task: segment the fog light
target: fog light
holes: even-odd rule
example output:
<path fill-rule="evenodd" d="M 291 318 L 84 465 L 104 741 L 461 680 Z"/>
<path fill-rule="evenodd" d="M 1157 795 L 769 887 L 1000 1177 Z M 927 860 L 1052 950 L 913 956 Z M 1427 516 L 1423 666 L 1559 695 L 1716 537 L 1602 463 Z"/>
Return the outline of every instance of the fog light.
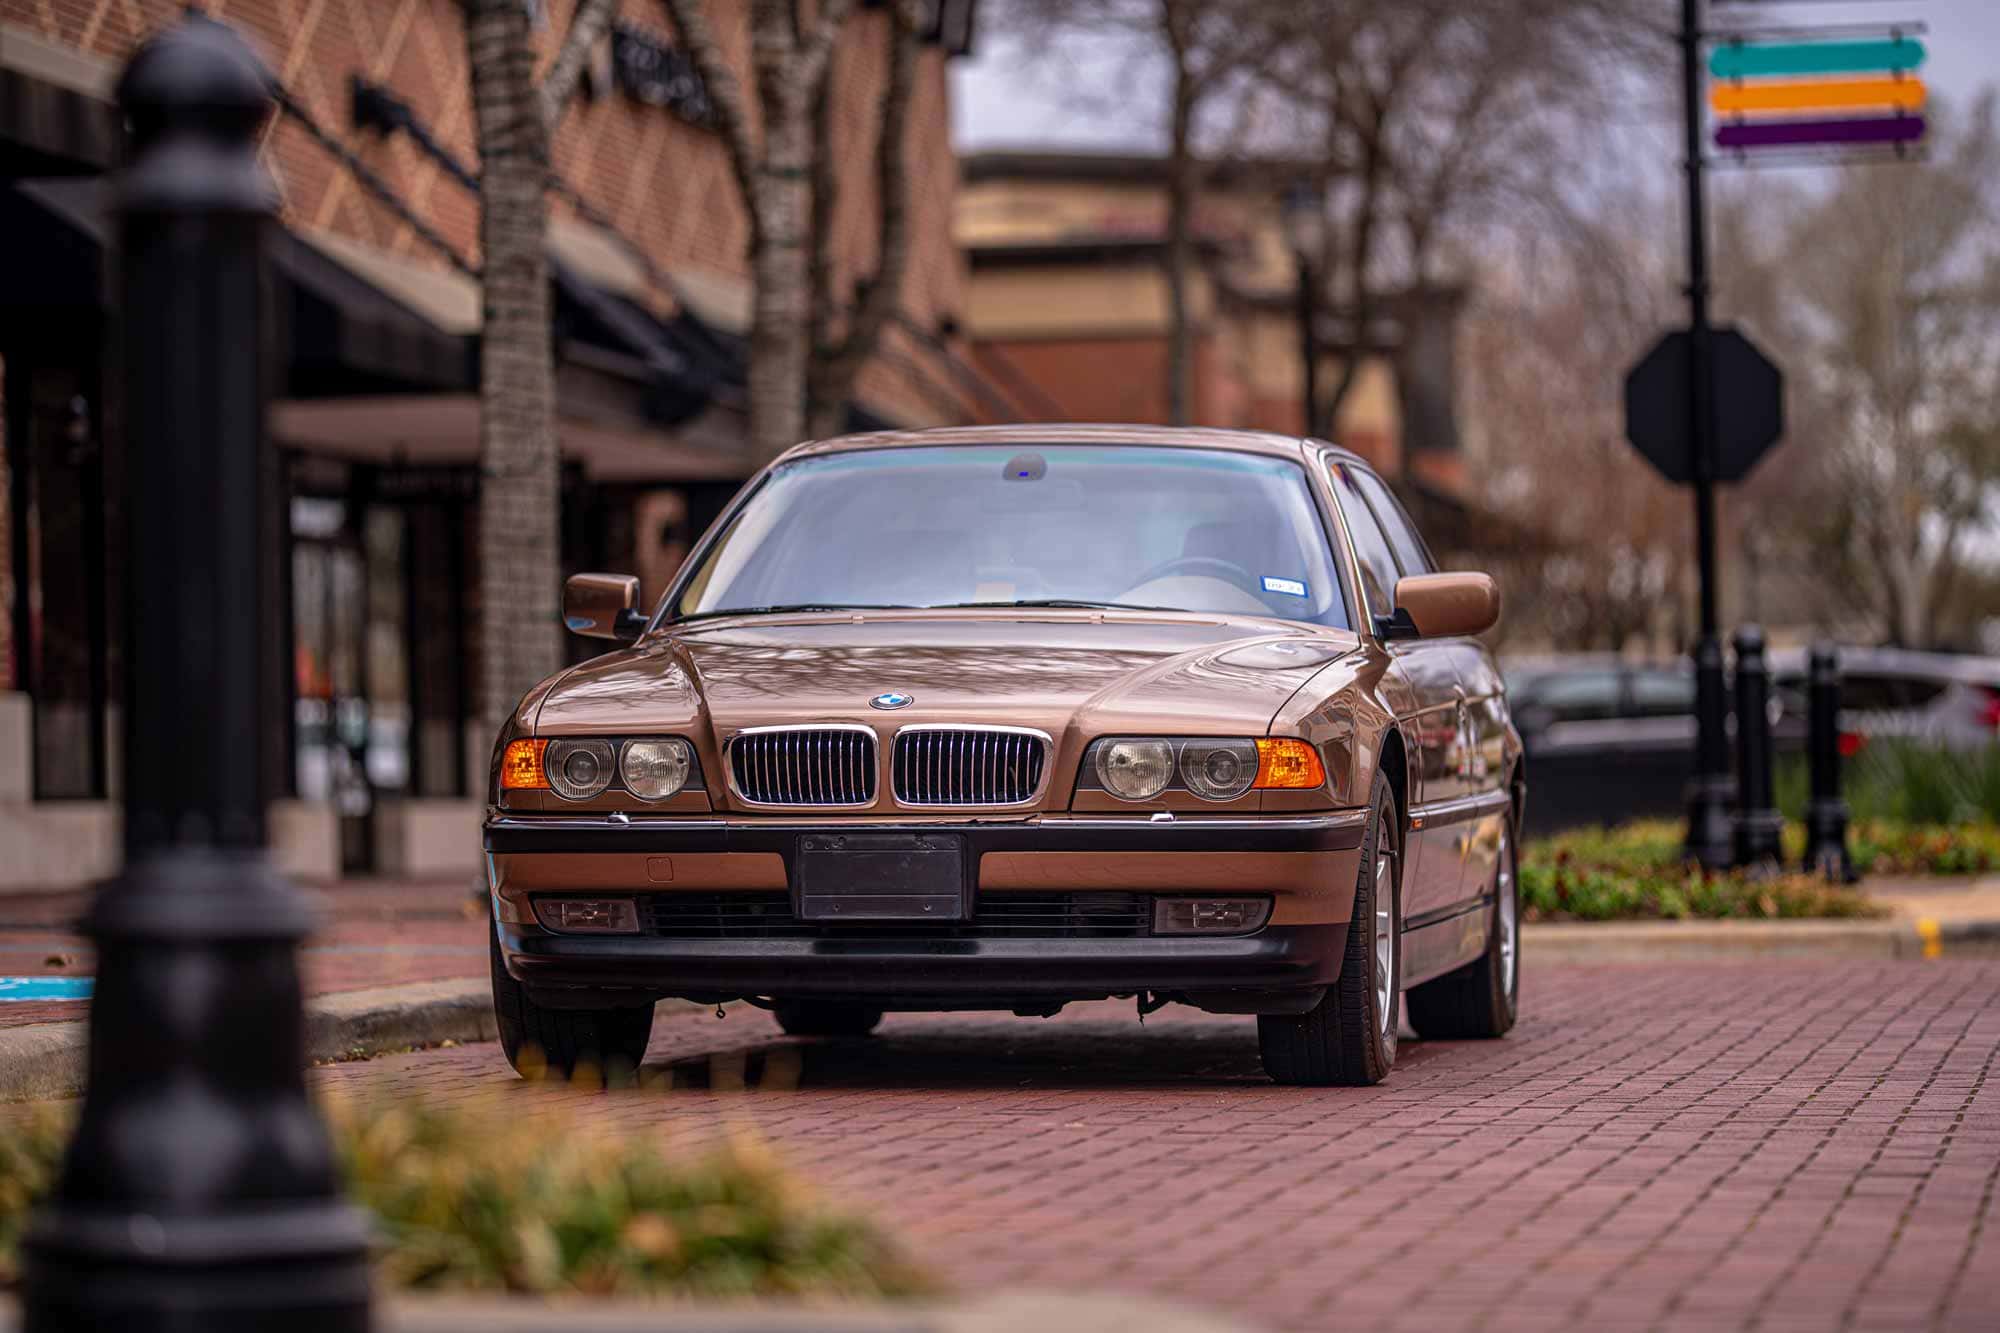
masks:
<path fill-rule="evenodd" d="M 1158 898 L 1154 904 L 1154 934 L 1247 933 L 1261 928 L 1269 918 L 1271 907 L 1270 900 L 1262 898 Z"/>
<path fill-rule="evenodd" d="M 637 933 L 638 926 L 635 902 L 630 899 L 537 898 L 535 902 L 536 913 L 542 925 L 549 930 L 570 933 Z"/>

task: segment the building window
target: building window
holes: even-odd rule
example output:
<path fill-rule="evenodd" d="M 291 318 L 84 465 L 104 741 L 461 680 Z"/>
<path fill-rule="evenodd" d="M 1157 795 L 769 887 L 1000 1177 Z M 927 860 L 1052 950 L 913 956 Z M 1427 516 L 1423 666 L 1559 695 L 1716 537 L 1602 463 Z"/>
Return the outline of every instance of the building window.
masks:
<path fill-rule="evenodd" d="M 103 459 L 94 401 L 94 358 L 80 356 L 66 363 L 40 363 L 13 349 L 0 366 L 0 392 L 4 392 L 14 591 L 14 686 L 31 696 L 33 789 L 36 799 L 103 799 L 111 794 L 109 754 L 111 675 L 106 608 L 106 515 Z"/>

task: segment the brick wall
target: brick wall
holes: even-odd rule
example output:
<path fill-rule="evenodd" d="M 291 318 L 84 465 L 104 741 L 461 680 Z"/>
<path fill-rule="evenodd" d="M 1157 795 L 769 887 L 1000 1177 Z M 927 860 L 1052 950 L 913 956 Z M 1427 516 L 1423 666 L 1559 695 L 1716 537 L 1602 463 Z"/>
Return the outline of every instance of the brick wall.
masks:
<path fill-rule="evenodd" d="M 449 151 L 476 166 L 463 31 L 456 0 L 206 0 L 207 13 L 235 24 L 258 41 L 288 89 L 320 124 L 336 132 L 462 255 L 477 260 L 477 211 L 475 198 L 403 136 L 385 138 L 349 129 L 349 79 L 356 74 L 394 90 Z M 720 139 L 664 110 L 610 92 L 574 102 L 553 145 L 555 169 L 664 267 L 745 276 L 747 227 Z M 950 147 L 945 62 L 939 50 L 926 48 L 909 118 L 914 250 L 902 300 L 906 312 L 927 327 L 961 311 L 962 263 L 949 231 L 958 175 Z M 845 288 L 874 266 L 873 131 L 886 60 L 885 14 L 868 11 L 851 22 L 836 53 L 834 142 L 842 190 L 836 217 L 836 263 Z M 447 263 L 293 122 L 280 116 L 266 135 L 265 155 L 281 180 L 288 224 L 338 233 L 426 264 Z M 179 17 L 181 0 L 0 0 L 0 20 L 90 54 L 119 61 L 149 32 Z M 895 354 L 864 372 L 862 394 L 878 410 L 923 421 L 938 419 L 951 406 L 901 363 L 921 352 L 899 335 Z M 748 69 L 747 0 L 708 0 L 713 22 L 739 69 Z M 626 21 L 672 40 L 664 9 L 650 0 L 626 0 Z M 567 27 L 574 0 L 547 0 L 544 58 L 551 57 Z"/>

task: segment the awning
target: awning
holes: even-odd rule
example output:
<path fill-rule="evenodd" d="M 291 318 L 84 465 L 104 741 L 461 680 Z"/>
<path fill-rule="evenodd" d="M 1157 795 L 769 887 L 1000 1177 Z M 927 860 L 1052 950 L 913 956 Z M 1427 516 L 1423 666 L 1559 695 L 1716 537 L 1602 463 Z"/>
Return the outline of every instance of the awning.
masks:
<path fill-rule="evenodd" d="M 470 390 L 477 385 L 476 345 L 466 333 L 444 329 L 320 246 L 280 228 L 271 236 L 271 267 L 277 281 L 280 336 L 287 349 L 284 382 L 289 393 L 338 392 L 364 386 L 378 390 Z M 8 217 L 39 211 L 43 219 L 21 218 L 45 237 L 51 220 L 72 236 L 58 245 L 66 262 L 36 277 L 51 302 L 110 304 L 103 258 L 112 240 L 106 177 L 25 180 L 9 191 Z"/>
<path fill-rule="evenodd" d="M 406 394 L 457 396 L 477 394 L 481 298 L 477 281 L 462 272 L 388 253 L 335 234 L 277 229 L 271 239 L 271 268 L 277 283 L 284 398 L 299 401 Z M 600 287 L 559 256 L 551 254 L 553 320 L 560 384 L 587 385 L 585 405 L 559 401 L 559 412 L 605 421 L 608 401 L 630 408 L 622 428 L 634 431 L 681 425 L 704 412 L 718 383 L 740 377 L 733 351 L 705 332 L 692 312 L 664 320 L 636 301 Z M 112 239 L 107 178 L 101 177 L 28 180 L 0 193 L 0 215 L 11 237 L 35 238 L 38 264 L 0 296 L 0 304 L 109 305 L 103 256 Z"/>

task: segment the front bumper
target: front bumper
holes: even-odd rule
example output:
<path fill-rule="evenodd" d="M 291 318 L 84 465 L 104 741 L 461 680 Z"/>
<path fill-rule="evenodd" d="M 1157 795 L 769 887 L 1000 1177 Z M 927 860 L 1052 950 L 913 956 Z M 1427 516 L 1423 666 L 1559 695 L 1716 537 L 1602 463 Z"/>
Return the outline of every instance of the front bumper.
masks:
<path fill-rule="evenodd" d="M 1150 991 L 1170 994 L 1309 993 L 1336 980 L 1346 937 L 1366 811 L 1342 811 L 1324 815 L 1151 819 L 1061 817 L 982 821 L 873 821 L 495 816 L 484 829 L 500 944 L 508 971 L 546 1001 L 586 1003 L 589 996 L 669 995 L 705 1000 L 774 995 L 860 996 L 909 1007 L 1000 1006 Z M 541 893 L 661 893 L 792 889 L 794 856 L 801 835 L 828 832 L 951 833 L 965 840 L 968 878 L 980 896 L 1022 891 L 1267 893 L 1275 900 L 1271 924 L 1250 935 L 1098 938 L 933 938 L 855 924 L 811 938 L 694 938 L 550 933 L 537 925 L 530 900 Z"/>

